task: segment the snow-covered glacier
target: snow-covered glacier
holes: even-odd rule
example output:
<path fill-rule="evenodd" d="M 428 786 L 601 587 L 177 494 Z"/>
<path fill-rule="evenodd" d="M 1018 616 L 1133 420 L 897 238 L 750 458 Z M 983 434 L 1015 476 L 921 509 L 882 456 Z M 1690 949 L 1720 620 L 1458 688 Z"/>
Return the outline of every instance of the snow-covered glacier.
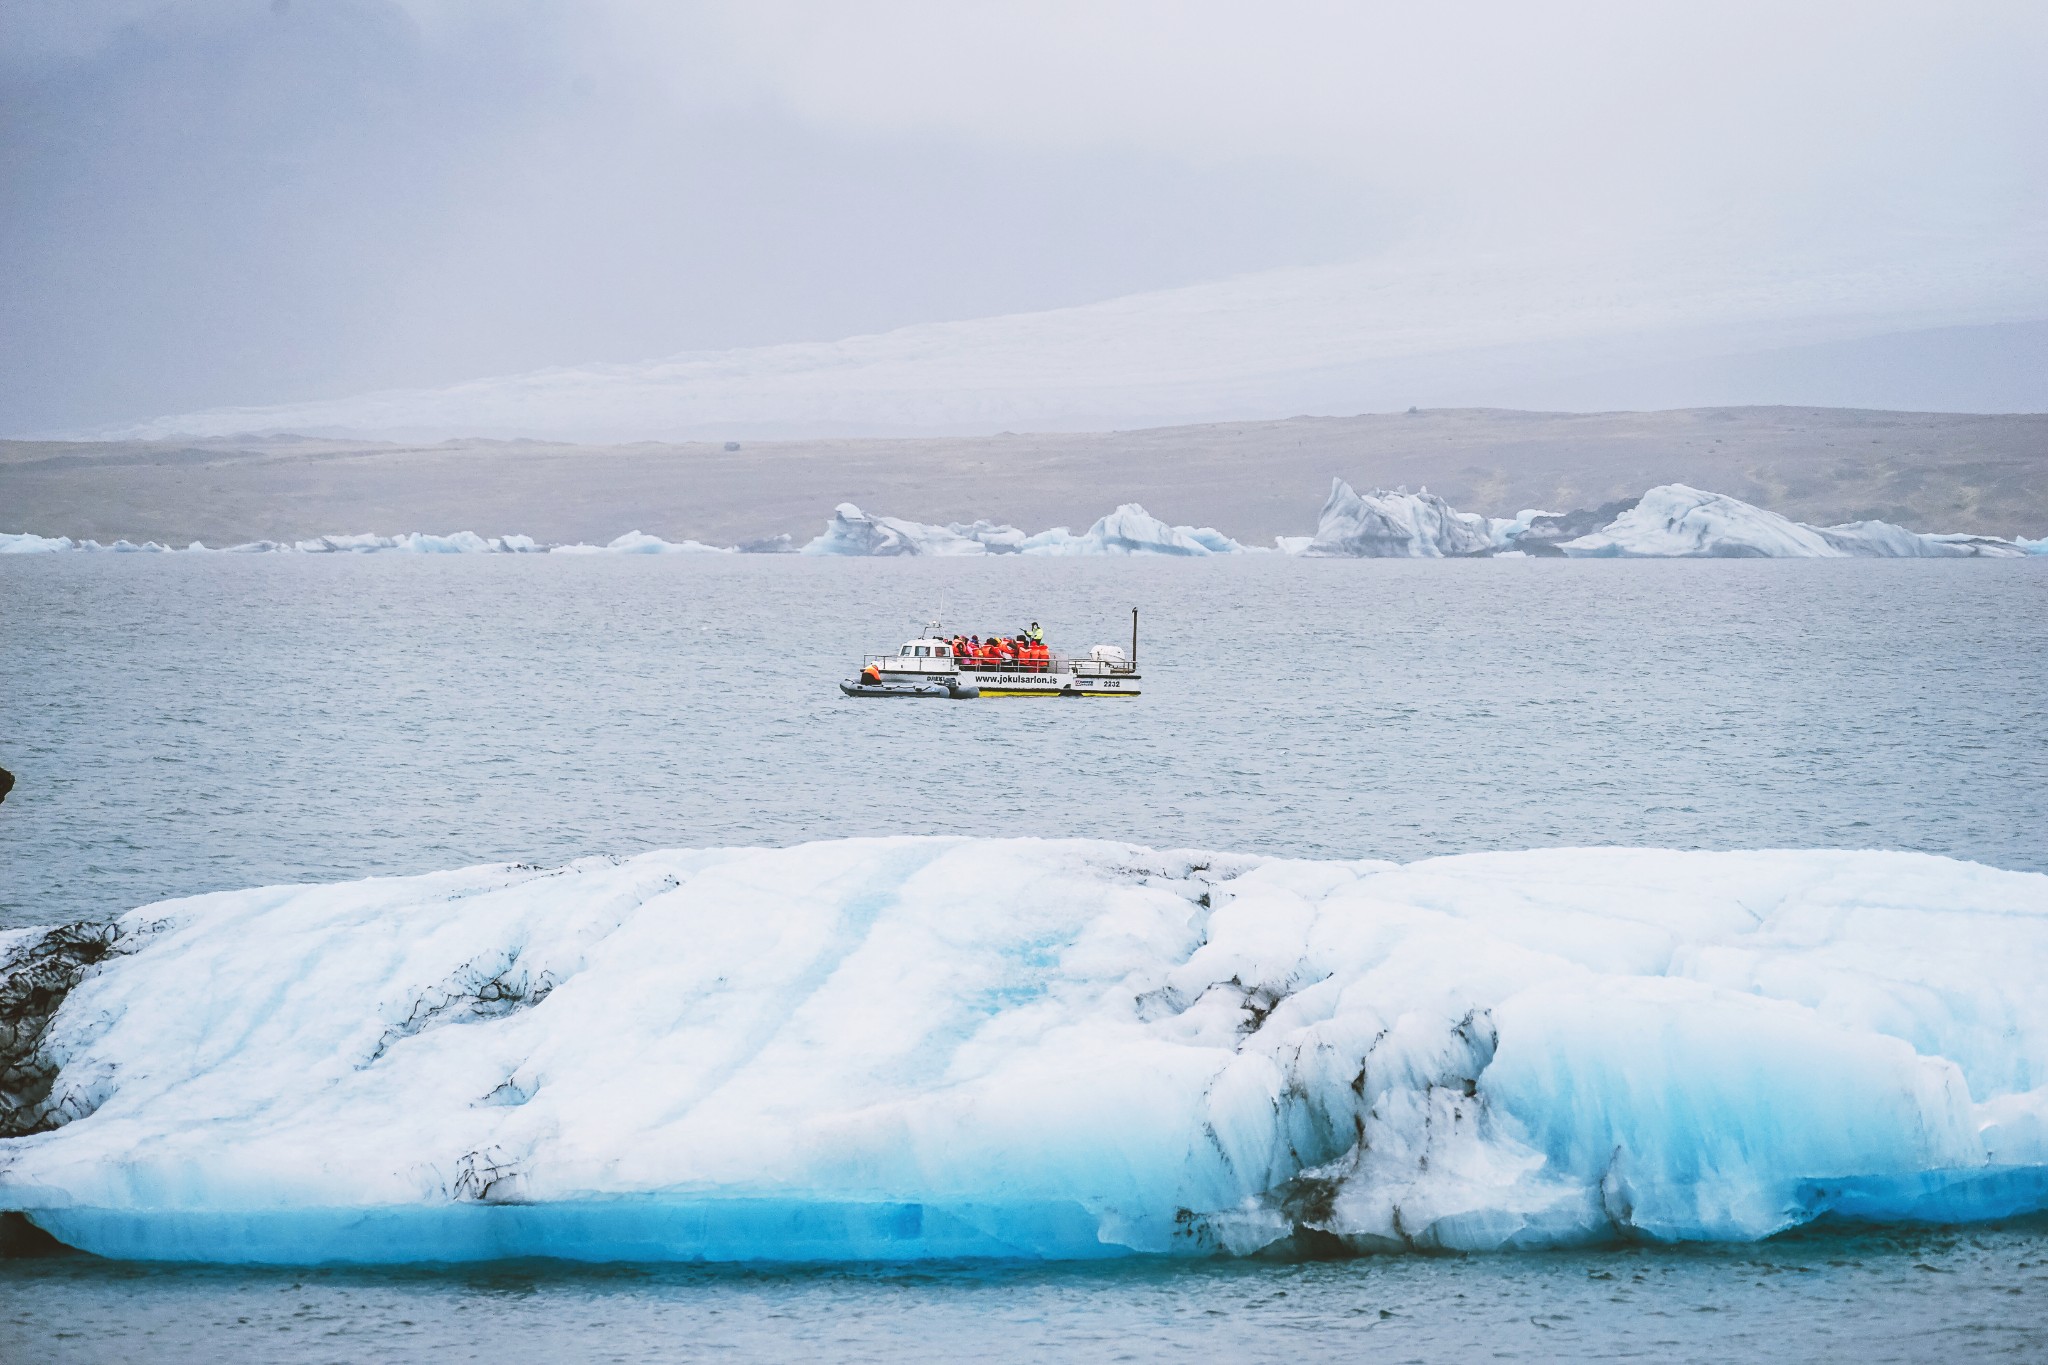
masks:
<path fill-rule="evenodd" d="M 1964 1222 L 2048 1209 L 2048 878 L 1912 853 L 1556 850 L 1385 862 L 1315 862 L 1073 841 L 885 838 L 772 849 L 699 850 L 217 894 L 153 904 L 109 925 L 0 936 L 0 1201 L 71 1245 L 119 1257 L 289 1263 L 503 1258 L 800 1260 L 1525 1248 L 1630 1239 L 1755 1239 L 1820 1218 Z"/>
<path fill-rule="evenodd" d="M 804 546 L 802 554 L 859 557 L 948 556 L 1010 553 L 1045 556 L 1156 554 L 1190 557 L 1243 552 L 1246 548 L 1210 527 L 1169 526 L 1137 504 L 1123 504 L 1078 535 L 1064 526 L 1029 535 L 1016 527 L 984 520 L 969 524 L 936 525 L 865 513 L 853 503 L 841 503 L 819 536 Z"/>

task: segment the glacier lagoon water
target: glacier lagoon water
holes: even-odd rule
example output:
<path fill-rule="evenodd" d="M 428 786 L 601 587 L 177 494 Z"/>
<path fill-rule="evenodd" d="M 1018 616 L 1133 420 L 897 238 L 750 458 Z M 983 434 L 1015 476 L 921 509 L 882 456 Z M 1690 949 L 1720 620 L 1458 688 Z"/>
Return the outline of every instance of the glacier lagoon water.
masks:
<path fill-rule="evenodd" d="M 816 561 L 793 557 L 342 557 L 28 556 L 0 560 L 0 760 L 20 781 L 0 811 L 0 926 L 112 915 L 166 895 L 599 853 L 892 833 L 1083 835 L 1294 856 L 1395 858 L 1564 845 L 1921 849 L 2024 871 L 2048 868 L 2048 562 L 1309 562 L 1268 558 L 1203 561 Z M 1058 646 L 1125 641 L 1136 605 L 1148 693 L 1139 703 L 861 705 L 836 693 L 863 651 L 893 647 L 925 612 L 981 633 L 1043 621 Z"/>
<path fill-rule="evenodd" d="M 166 894 L 607 851 L 889 832 L 1086 834 L 1279 853 L 1389 857 L 1560 844 L 1913 848 L 2041 871 L 2048 820 L 2047 583 L 2036 564 L 1062 563 L 812 565 L 792 560 L 179 563 L 110 559 L 0 565 L 0 758 L 22 781 L 0 812 L 0 903 L 10 924 L 109 914 Z M 2038 1354 L 2048 1237 L 2028 1225 L 1958 1234 L 1810 1234 L 1749 1248 L 1221 1268 L 760 1275 L 562 1271 L 305 1274 L 134 1269 L 73 1258 L 16 1262 L 0 1274 L 0 1354 L 351 1358 L 373 1339 L 404 1355 L 502 1354 L 508 1343 L 576 1343 L 584 1354 L 881 1354 L 1147 1356 L 1220 1346 L 1261 1354 L 1440 1356 L 1486 1346 L 1521 1355 Z M 862 706 L 830 690 L 849 660 L 939 604 L 970 629 L 1045 621 L 1061 644 L 1117 638 L 1141 604 L 1151 696 L 1135 704 Z"/>

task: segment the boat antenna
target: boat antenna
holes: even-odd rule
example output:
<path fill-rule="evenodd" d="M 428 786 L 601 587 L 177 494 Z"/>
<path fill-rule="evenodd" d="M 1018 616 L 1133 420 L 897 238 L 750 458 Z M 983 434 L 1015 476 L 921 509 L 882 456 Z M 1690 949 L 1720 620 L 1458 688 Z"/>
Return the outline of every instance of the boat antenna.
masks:
<path fill-rule="evenodd" d="M 1138 631 L 1138 608 L 1132 607 L 1132 632 L 1131 661 L 1134 666 L 1137 661 Z"/>

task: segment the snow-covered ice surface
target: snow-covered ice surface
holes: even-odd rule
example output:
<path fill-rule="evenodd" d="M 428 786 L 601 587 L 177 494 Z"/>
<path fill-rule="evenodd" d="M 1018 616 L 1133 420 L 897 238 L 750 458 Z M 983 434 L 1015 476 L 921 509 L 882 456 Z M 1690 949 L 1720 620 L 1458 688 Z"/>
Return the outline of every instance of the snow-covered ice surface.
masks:
<path fill-rule="evenodd" d="M 983 520 L 970 524 L 937 525 L 867 514 L 851 503 L 841 503 L 823 532 L 801 550 L 808 555 L 870 557 L 1024 554 L 1042 556 L 1088 556 L 1146 554 L 1191 557 L 1244 552 L 1246 548 L 1210 527 L 1169 526 L 1137 504 L 1124 504 L 1077 536 L 1065 526 L 1030 535 L 1015 527 Z"/>
<path fill-rule="evenodd" d="M 1882 557 L 2013 557 L 2031 552 L 2025 543 L 1978 536 L 1915 533 L 1883 521 L 1864 521 L 1823 528 L 1806 525 L 1724 495 L 1704 492 L 1679 483 L 1649 489 L 1633 508 L 1602 529 L 1562 544 L 1563 554 L 1576 557 L 1752 557 L 1775 558 Z"/>
<path fill-rule="evenodd" d="M 534 1255 L 589 1259 L 819 1260 L 1532 1247 L 1629 1239 L 1754 1239 L 1819 1218 L 1969 1222 L 2048 1207 L 2048 877 L 1907 853 L 1554 850 L 1387 863 L 1294 861 L 1076 841 L 893 838 L 645 855 L 207 895 L 133 911 L 104 964 L 37 934 L 1 944 L 16 980 L 77 978 L 44 1034 L 18 988 L 7 1037 L 8 1140 L 0 1144 L 0 1203 L 84 1249 L 122 1257 L 272 1262 L 458 1260 Z"/>

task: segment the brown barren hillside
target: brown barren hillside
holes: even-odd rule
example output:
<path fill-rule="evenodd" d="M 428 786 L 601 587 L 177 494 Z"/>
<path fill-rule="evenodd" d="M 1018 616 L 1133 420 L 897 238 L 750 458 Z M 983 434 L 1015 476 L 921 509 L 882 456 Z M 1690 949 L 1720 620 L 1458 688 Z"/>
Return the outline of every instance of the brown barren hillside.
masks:
<path fill-rule="evenodd" d="M 523 533 L 548 541 L 602 541 L 629 530 L 724 543 L 785 533 L 808 539 L 841 500 L 880 513 L 936 523 L 986 517 L 1034 530 L 1062 524 L 1078 529 L 1119 503 L 1136 501 L 1170 522 L 1213 525 L 1249 543 L 1310 531 L 1332 475 L 1363 487 L 1427 487 L 1460 508 L 1505 516 L 1528 506 L 1570 511 L 1675 481 L 1729 494 L 1815 524 L 1878 517 L 1919 530 L 2048 535 L 2048 414 L 1978 415 L 1774 407 L 1573 414 L 1464 409 L 1088 433 L 949 438 L 808 440 L 606 446 L 472 440 L 421 446 L 280 436 L 190 443 L 0 442 L 0 531 L 216 544 L 361 531 Z"/>

